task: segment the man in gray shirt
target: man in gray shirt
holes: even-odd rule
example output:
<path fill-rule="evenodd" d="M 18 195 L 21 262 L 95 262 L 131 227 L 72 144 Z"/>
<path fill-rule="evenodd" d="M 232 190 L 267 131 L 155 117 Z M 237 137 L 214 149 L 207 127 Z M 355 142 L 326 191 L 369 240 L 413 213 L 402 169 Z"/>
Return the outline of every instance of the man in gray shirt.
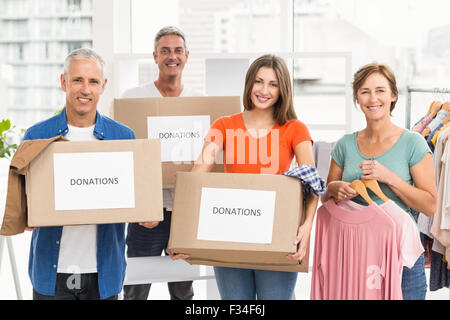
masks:
<path fill-rule="evenodd" d="M 153 54 L 155 63 L 158 65 L 159 73 L 157 80 L 139 87 L 129 89 L 122 94 L 121 98 L 177 97 L 186 96 L 203 96 L 204 94 L 191 88 L 184 86 L 182 79 L 182 74 L 184 67 L 188 60 L 189 52 L 186 47 L 185 37 L 182 31 L 172 25 L 161 29 L 155 37 Z M 127 257 L 160 256 L 167 247 L 170 231 L 170 227 L 173 196 L 173 189 L 163 189 L 164 220 L 158 224 L 157 222 L 152 225 L 145 224 L 131 223 L 128 225 L 126 242 L 128 247 L 127 252 Z M 168 283 L 169 292 L 172 300 L 191 300 L 193 297 L 192 281 Z M 140 285 L 128 285 L 124 286 L 124 300 L 147 300 L 151 284 L 142 284 Z"/>

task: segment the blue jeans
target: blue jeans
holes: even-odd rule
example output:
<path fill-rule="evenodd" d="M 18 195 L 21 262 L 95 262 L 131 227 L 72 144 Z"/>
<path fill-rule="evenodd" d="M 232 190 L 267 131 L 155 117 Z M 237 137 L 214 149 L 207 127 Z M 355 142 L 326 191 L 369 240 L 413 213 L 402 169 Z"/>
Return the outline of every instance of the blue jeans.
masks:
<path fill-rule="evenodd" d="M 422 254 L 417 260 L 414 266 L 410 269 L 406 267 L 403 268 L 402 281 L 402 288 L 403 300 L 425 300 L 427 288 L 426 278 L 424 264 L 424 254 Z"/>
<path fill-rule="evenodd" d="M 215 277 L 222 300 L 255 300 L 256 298 L 260 300 L 288 300 L 292 299 L 298 274 L 294 272 L 268 271 L 264 270 L 243 269 L 223 267 L 214 267 Z"/>

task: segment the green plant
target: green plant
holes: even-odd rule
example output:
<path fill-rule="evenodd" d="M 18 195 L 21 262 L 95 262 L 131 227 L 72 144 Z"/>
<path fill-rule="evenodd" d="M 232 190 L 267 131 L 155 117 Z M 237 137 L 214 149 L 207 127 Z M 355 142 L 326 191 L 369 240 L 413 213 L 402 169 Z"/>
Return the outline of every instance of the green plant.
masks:
<path fill-rule="evenodd" d="M 0 123 L 0 158 L 10 158 L 17 148 L 18 146 L 17 144 L 12 142 L 13 140 L 13 136 L 18 133 L 16 133 L 14 129 L 15 129 L 15 126 L 12 126 L 10 120 L 8 119 L 3 119 Z"/>

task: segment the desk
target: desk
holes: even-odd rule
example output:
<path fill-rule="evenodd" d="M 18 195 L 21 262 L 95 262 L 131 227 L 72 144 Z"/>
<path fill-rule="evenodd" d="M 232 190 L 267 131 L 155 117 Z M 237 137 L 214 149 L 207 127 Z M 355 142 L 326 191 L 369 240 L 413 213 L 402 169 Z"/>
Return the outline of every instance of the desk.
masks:
<path fill-rule="evenodd" d="M 220 297 L 217 287 L 213 270 L 211 266 L 191 265 L 183 260 L 172 260 L 167 256 L 156 256 L 152 257 L 141 257 L 127 258 L 127 268 L 124 283 L 124 285 L 129 285 L 164 282 L 171 282 L 195 280 L 206 280 L 207 286 L 206 291 L 206 299 L 211 300 L 218 300 Z"/>

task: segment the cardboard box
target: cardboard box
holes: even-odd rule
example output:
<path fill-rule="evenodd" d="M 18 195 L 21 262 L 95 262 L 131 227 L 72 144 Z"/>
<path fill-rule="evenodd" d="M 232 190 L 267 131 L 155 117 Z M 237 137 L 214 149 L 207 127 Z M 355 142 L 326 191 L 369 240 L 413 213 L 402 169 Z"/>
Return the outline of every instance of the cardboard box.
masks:
<path fill-rule="evenodd" d="M 160 157 L 160 140 L 134 140 L 88 141 L 53 142 L 31 162 L 26 179 L 26 187 L 28 214 L 28 226 L 32 227 L 133 222 L 158 221 L 163 221 L 162 202 L 162 183 Z"/>
<path fill-rule="evenodd" d="M 112 113 L 114 120 L 121 122 L 133 129 L 138 139 L 153 138 L 161 138 L 163 187 L 168 188 L 173 187 L 175 183 L 175 173 L 179 171 L 186 172 L 191 170 L 199 155 L 204 142 L 203 139 L 211 125 L 215 120 L 223 116 L 234 114 L 241 112 L 240 97 L 235 96 L 231 97 L 180 97 L 156 98 L 114 99 Z M 222 159 L 213 167 L 212 172 L 224 172 Z"/>
<path fill-rule="evenodd" d="M 299 263 L 286 258 L 286 255 L 295 253 L 297 249 L 294 243 L 300 223 L 304 219 L 301 183 L 295 178 L 277 175 L 214 173 L 198 173 L 178 172 L 175 189 L 169 246 L 175 253 L 182 253 L 190 256 L 187 261 L 193 264 L 271 270 L 301 272 L 308 272 L 308 263 L 309 251 L 304 259 Z"/>

